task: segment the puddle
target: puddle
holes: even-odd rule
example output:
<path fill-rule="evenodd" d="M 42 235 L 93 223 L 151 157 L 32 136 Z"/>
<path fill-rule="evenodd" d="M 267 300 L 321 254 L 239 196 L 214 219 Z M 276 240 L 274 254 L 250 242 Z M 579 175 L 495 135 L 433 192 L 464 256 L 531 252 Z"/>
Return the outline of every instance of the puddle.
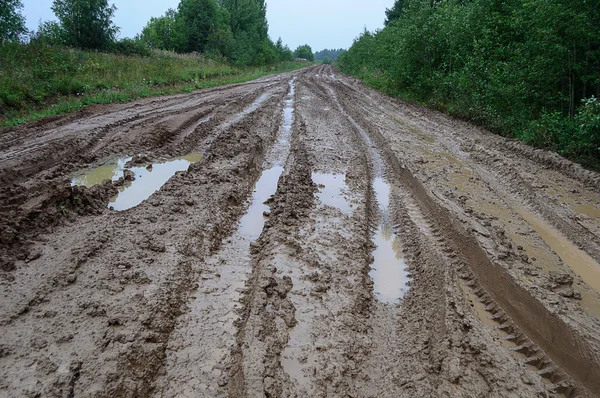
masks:
<path fill-rule="evenodd" d="M 577 274 L 583 279 L 583 281 L 596 291 L 600 293 L 600 265 L 591 257 L 566 238 L 563 234 L 548 223 L 531 212 L 521 208 L 517 208 L 517 211 L 540 236 L 544 241 L 562 260 L 566 264 Z"/>
<path fill-rule="evenodd" d="M 140 167 L 133 167 L 130 169 L 135 175 L 135 180 L 122 188 L 121 192 L 111 199 L 108 206 L 117 211 L 123 211 L 135 207 L 150 197 L 153 193 L 157 191 L 178 171 L 185 171 L 189 168 L 190 164 L 200 161 L 203 155 L 199 154 L 190 154 L 165 162 L 152 164 L 152 168 Z"/>
<path fill-rule="evenodd" d="M 278 182 L 280 177 L 284 170 L 282 166 L 277 166 L 263 171 L 255 186 L 250 205 L 247 212 L 240 221 L 239 234 L 245 238 L 252 241 L 258 239 L 261 233 L 266 220 L 263 213 L 269 211 L 270 207 L 263 203 L 268 199 L 276 192 Z"/>
<path fill-rule="evenodd" d="M 110 161 L 103 165 L 93 169 L 86 170 L 81 173 L 72 179 L 71 184 L 73 186 L 84 186 L 89 188 L 95 185 L 101 184 L 104 180 L 108 179 L 114 181 L 118 180 L 119 178 L 123 176 L 123 171 L 126 163 L 133 158 L 129 157 Z"/>
<path fill-rule="evenodd" d="M 373 187 L 381 215 L 381 223 L 376 232 L 373 242 L 377 247 L 373 253 L 374 259 L 370 275 L 374 283 L 374 291 L 375 295 L 380 301 L 388 303 L 393 303 L 400 299 L 407 291 L 409 278 L 406 269 L 406 264 L 402 255 L 402 249 L 400 241 L 398 237 L 393 231 L 390 221 L 390 216 L 389 211 L 391 188 L 380 176 L 374 179 Z"/>
<path fill-rule="evenodd" d="M 384 169 L 384 162 L 376 146 L 367 133 L 342 107 L 334 91 L 330 89 L 330 93 L 340 113 L 344 115 L 359 133 L 370 155 L 371 164 L 376 177 L 373 182 L 373 186 L 381 218 L 381 222 L 375 234 L 373 241 L 377 248 L 373 251 L 374 261 L 371 266 L 372 270 L 369 274 L 374 283 L 374 295 L 380 301 L 386 303 L 395 303 L 408 291 L 408 274 L 406 270 L 406 264 L 401 253 L 401 244 L 391 225 L 391 216 L 389 211 L 391 187 L 382 177 Z"/>
<path fill-rule="evenodd" d="M 352 212 L 352 207 L 346 196 L 349 188 L 345 182 L 345 174 L 336 174 L 312 172 L 312 181 L 318 186 L 319 191 L 316 195 L 323 204 L 329 206 L 334 207 L 347 214 Z"/>
<path fill-rule="evenodd" d="M 587 215 L 589 217 L 593 219 L 600 219 L 600 207 L 597 207 L 593 205 L 587 204 L 575 204 L 571 206 L 576 213 Z"/>
<path fill-rule="evenodd" d="M 187 170 L 190 164 L 198 162 L 202 159 L 202 154 L 191 153 L 165 162 L 152 164 L 152 168 L 140 167 L 134 167 L 129 169 L 134 173 L 136 179 L 132 182 L 126 182 L 125 185 L 119 188 L 120 193 L 111 199 L 108 206 L 113 208 L 118 211 L 125 210 L 136 206 L 149 197 L 158 190 L 178 171 L 183 171 Z M 72 179 L 71 184 L 76 185 L 90 187 L 101 183 L 107 179 L 115 181 L 124 176 L 125 164 L 133 158 L 129 157 L 110 161 L 103 165 L 96 168 L 84 171 Z"/>

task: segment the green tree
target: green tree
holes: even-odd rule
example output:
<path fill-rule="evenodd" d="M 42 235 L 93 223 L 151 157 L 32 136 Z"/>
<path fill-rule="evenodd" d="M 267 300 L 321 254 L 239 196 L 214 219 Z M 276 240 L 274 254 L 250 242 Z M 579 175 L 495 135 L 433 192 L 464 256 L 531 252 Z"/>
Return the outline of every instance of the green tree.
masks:
<path fill-rule="evenodd" d="M 202 52 L 208 49 L 209 37 L 217 31 L 219 14 L 219 7 L 216 0 L 181 0 L 178 7 L 177 19 L 180 21 L 181 33 L 184 38 L 183 48 L 181 50 L 187 52 L 191 52 L 195 51 Z"/>
<path fill-rule="evenodd" d="M 109 5 L 107 0 L 54 0 L 52 10 L 55 14 L 60 22 L 62 39 L 65 44 L 76 47 L 86 49 L 106 49 L 115 39 L 119 29 L 113 24 L 112 19 L 116 10 L 115 5 Z"/>
<path fill-rule="evenodd" d="M 386 26 L 390 23 L 398 19 L 402 15 L 404 7 L 405 0 L 396 0 L 394 4 L 391 9 L 386 9 L 385 13 L 386 17 L 384 23 Z"/>
<path fill-rule="evenodd" d="M 20 34 L 24 33 L 26 31 L 25 24 L 25 19 L 21 13 L 23 6 L 22 2 L 19 0 L 0 0 L 0 43 L 6 41 L 18 39 Z"/>
<path fill-rule="evenodd" d="M 300 58 L 305 59 L 309 61 L 314 61 L 314 55 L 310 46 L 306 44 L 307 45 L 302 45 L 297 48 L 294 53 L 295 58 Z"/>
<path fill-rule="evenodd" d="M 284 46 L 281 37 L 280 37 L 276 43 L 275 46 L 276 52 L 278 56 L 278 60 L 281 61 L 289 61 L 293 59 L 294 57 L 293 53 L 286 44 Z"/>
<path fill-rule="evenodd" d="M 323 64 L 330 65 L 331 65 L 333 61 L 332 60 L 329 56 L 324 56 L 322 60 Z"/>
<path fill-rule="evenodd" d="M 152 48 L 175 51 L 180 51 L 185 49 L 183 31 L 181 24 L 181 20 L 178 20 L 176 11 L 172 9 L 168 9 L 164 16 L 158 17 L 152 17 L 145 27 L 143 29 L 141 35 L 141 40 L 145 42 Z"/>
<path fill-rule="evenodd" d="M 277 59 L 277 51 L 276 47 L 270 40 L 268 36 L 268 26 L 266 16 L 266 5 L 264 0 L 222 0 L 222 6 L 228 12 L 230 26 L 234 39 L 234 45 L 230 57 L 235 64 L 244 65 L 253 64 L 258 65 L 273 62 Z"/>

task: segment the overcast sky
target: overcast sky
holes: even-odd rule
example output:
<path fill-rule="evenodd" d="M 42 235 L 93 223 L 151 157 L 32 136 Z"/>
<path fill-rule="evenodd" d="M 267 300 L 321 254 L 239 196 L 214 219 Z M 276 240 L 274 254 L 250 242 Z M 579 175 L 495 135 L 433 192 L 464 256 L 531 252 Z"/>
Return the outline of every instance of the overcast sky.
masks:
<path fill-rule="evenodd" d="M 269 31 L 271 37 L 274 41 L 279 37 L 294 50 L 299 45 L 307 43 L 316 51 L 326 48 L 347 48 L 352 44 L 352 40 L 362 31 L 364 26 L 370 31 L 382 27 L 385 16 L 384 11 L 393 5 L 393 0 L 267 0 Z M 151 17 L 161 16 L 168 8 L 176 8 L 180 0 L 108 0 L 117 6 L 114 22 L 121 30 L 120 37 L 132 37 L 139 33 Z M 40 20 L 51 20 L 55 18 L 50 8 L 53 0 L 22 0 L 28 29 L 36 30 Z"/>

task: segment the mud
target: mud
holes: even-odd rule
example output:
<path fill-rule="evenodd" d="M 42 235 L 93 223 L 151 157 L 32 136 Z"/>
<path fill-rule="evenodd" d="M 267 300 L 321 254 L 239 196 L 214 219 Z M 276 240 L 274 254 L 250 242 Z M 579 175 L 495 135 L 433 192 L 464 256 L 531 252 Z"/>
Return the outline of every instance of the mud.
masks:
<path fill-rule="evenodd" d="M 527 147 L 447 116 L 384 96 L 325 65 L 237 85 L 105 106 L 0 131 L 0 396 L 89 397 L 411 397 L 418 396 L 467 397 L 598 396 L 600 392 L 600 265 L 600 176 L 553 154 Z M 136 200 L 122 202 L 130 192 Z"/>

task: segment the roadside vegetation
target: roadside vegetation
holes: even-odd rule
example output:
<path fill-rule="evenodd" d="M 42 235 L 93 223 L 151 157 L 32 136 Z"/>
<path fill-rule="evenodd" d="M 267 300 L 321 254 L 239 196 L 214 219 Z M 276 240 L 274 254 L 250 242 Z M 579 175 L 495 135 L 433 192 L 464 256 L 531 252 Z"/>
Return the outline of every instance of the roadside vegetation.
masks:
<path fill-rule="evenodd" d="M 37 32 L 27 32 L 21 12 L 23 7 L 20 0 L 9 0 L 0 6 L 0 126 L 14 125 L 46 116 L 74 111 L 88 105 L 125 101 L 148 96 L 192 91 L 196 89 L 251 80 L 267 74 L 293 70 L 309 64 L 305 62 L 294 61 L 295 55 L 280 39 L 274 43 L 268 38 L 265 0 L 181 0 L 177 10 L 168 10 L 164 16 L 151 19 L 141 33 L 133 39 L 117 39 L 119 29 L 111 22 L 116 8 L 105 0 L 54 0 L 52 8 L 58 21 L 41 22 Z"/>
<path fill-rule="evenodd" d="M 375 32 L 364 31 L 349 50 L 337 60 L 340 70 L 365 80 L 368 85 L 404 99 L 421 103 L 482 125 L 498 133 L 522 140 L 532 145 L 553 150 L 588 167 L 600 169 L 600 36 L 600 8 L 584 0 L 407 0 L 397 0 L 393 7 L 386 11 L 386 28 Z"/>

